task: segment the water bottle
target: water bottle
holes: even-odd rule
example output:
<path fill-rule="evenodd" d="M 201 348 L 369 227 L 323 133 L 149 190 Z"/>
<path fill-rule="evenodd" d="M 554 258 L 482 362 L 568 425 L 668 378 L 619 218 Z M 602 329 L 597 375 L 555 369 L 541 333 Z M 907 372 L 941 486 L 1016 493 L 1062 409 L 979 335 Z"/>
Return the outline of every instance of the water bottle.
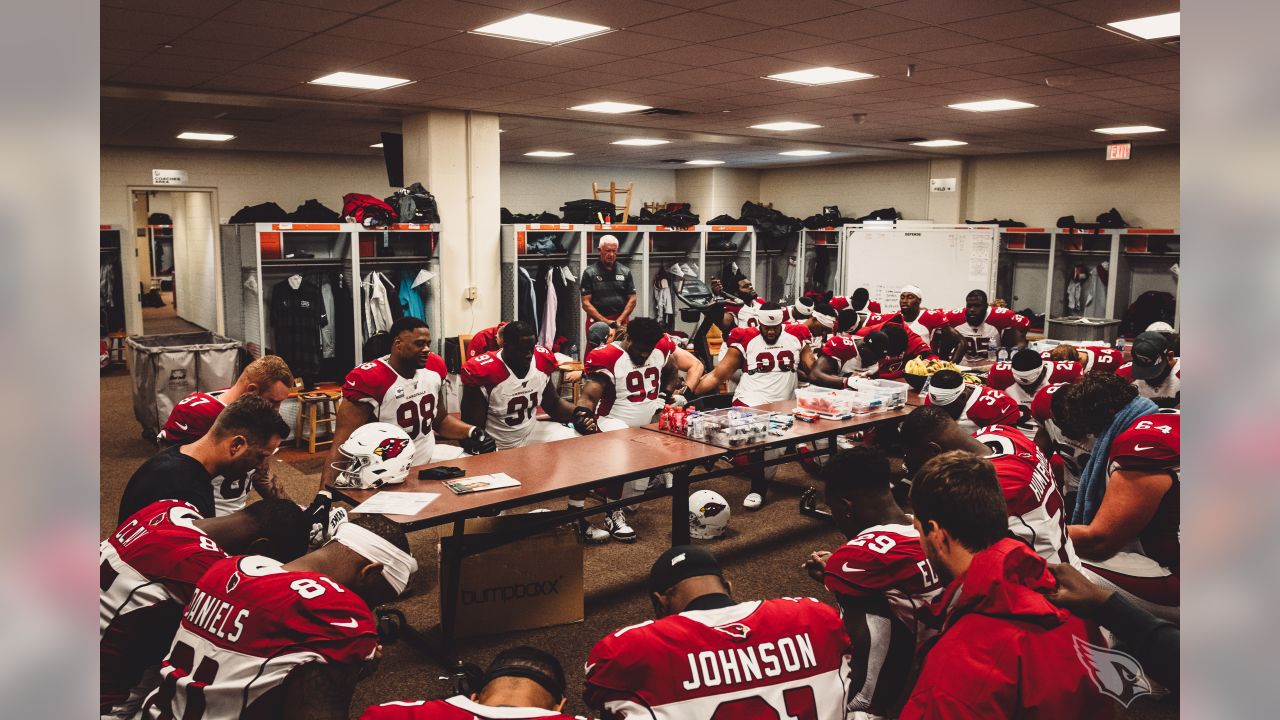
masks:
<path fill-rule="evenodd" d="M 1006 361 L 1010 358 L 1009 348 L 1001 346 L 997 353 L 997 361 Z"/>
<path fill-rule="evenodd" d="M 996 344 L 995 340 L 989 338 L 987 342 L 986 357 L 989 358 L 995 357 L 996 353 Z"/>

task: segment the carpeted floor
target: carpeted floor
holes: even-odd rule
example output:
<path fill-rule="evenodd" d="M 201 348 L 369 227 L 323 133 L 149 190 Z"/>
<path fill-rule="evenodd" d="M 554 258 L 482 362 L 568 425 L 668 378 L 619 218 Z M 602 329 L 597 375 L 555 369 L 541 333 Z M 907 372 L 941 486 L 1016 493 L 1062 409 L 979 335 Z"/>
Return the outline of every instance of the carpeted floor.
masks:
<path fill-rule="evenodd" d="M 586 714 L 581 700 L 582 666 L 590 647 L 607 632 L 651 618 L 651 609 L 643 587 L 651 563 L 668 545 L 670 501 L 663 500 L 643 505 L 631 520 L 640 540 L 628 546 L 617 543 L 585 547 L 586 622 L 471 640 L 461 643 L 463 659 L 483 666 L 499 649 L 516 644 L 533 644 L 556 654 L 565 666 L 571 691 L 566 712 Z M 825 591 L 800 570 L 800 564 L 812 549 L 831 549 L 843 540 L 828 524 L 798 515 L 798 495 L 813 481 L 794 465 L 782 467 L 768 504 L 756 514 L 741 510 L 741 500 L 748 490 L 745 481 L 730 476 L 700 485 L 718 491 L 730 501 L 733 516 L 726 536 L 707 544 L 721 559 L 738 598 L 747 599 L 800 595 L 825 598 Z M 131 473 L 155 449 L 141 438 L 140 427 L 132 416 L 130 381 L 124 368 L 104 373 L 101 391 L 101 531 L 103 537 L 113 529 L 120 494 Z M 358 686 L 352 706 L 353 719 L 369 704 L 391 700 L 443 697 L 450 693 L 450 686 L 439 678 L 443 670 L 402 643 L 387 647 L 378 671 Z M 411 534 L 410 541 L 421 568 L 414 582 L 412 595 L 396 605 L 415 626 L 429 628 L 438 622 L 436 531 Z M 285 448 L 277 456 L 276 472 L 295 499 L 306 502 L 314 495 L 322 456 Z M 1130 718 L 1169 718 L 1177 716 L 1176 703 L 1142 698 L 1125 715 Z"/>

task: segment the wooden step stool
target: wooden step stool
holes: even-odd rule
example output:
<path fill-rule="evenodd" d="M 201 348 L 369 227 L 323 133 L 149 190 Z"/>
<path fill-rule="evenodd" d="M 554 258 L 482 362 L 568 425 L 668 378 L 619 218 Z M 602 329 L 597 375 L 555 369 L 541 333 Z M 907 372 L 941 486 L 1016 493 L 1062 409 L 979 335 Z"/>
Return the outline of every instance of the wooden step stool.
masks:
<path fill-rule="evenodd" d="M 305 441 L 308 446 L 308 452 L 314 454 L 319 446 L 327 446 L 332 444 L 332 434 L 336 428 L 336 404 L 340 396 L 340 389 L 321 389 L 297 394 L 300 405 L 294 436 L 296 447 L 301 448 Z M 330 439 L 317 442 L 317 428 L 327 428 L 330 434 Z M 305 426 L 310 431 L 305 440 L 302 430 Z M 320 417 L 322 409 L 325 417 Z"/>
<path fill-rule="evenodd" d="M 116 331 L 108 334 L 107 338 L 108 348 L 108 360 L 109 364 L 127 364 L 126 351 L 126 342 L 127 334 L 123 331 Z"/>

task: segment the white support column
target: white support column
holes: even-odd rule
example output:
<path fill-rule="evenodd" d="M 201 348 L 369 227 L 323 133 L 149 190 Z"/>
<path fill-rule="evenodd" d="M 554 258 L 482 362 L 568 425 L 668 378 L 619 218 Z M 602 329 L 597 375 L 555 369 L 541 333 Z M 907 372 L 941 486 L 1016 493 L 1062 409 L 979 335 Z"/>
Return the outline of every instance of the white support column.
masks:
<path fill-rule="evenodd" d="M 422 182 L 437 200 L 443 230 L 440 241 L 441 276 L 437 285 L 443 328 L 433 328 L 433 336 L 444 337 L 470 333 L 498 323 L 501 308 L 500 239 L 500 182 L 499 119 L 496 115 L 458 111 L 431 111 L 406 117 L 403 121 L 405 183 Z M 468 287 L 478 288 L 475 302 L 464 298 Z"/>

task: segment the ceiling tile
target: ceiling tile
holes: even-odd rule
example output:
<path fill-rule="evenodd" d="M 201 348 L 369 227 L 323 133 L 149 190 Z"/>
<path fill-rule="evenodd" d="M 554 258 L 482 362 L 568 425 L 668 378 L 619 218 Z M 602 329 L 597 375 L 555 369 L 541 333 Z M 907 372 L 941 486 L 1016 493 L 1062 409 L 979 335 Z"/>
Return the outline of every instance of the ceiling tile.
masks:
<path fill-rule="evenodd" d="M 612 0 L 570 0 L 561 2 L 546 10 L 545 14 L 577 21 L 597 24 L 613 28 L 629 28 L 651 21 L 683 13 L 684 9 L 667 4 L 642 0 L 632 0 L 622 3 Z"/>
<path fill-rule="evenodd" d="M 601 65 L 621 59 L 621 55 L 578 49 L 570 45 L 541 48 L 521 56 L 520 59 L 541 64 L 569 69 L 583 68 Z"/>
<path fill-rule="evenodd" d="M 1134 75 L 1135 78 L 1151 83 L 1175 86 L 1180 82 L 1180 70 L 1165 70 L 1167 71 L 1145 73 L 1144 71 Z"/>
<path fill-rule="evenodd" d="M 190 38 L 183 38 L 174 41 L 172 49 L 158 49 L 157 52 L 196 57 L 203 57 L 221 59 L 241 60 L 245 62 L 250 62 L 264 57 L 272 52 L 272 48 L 259 46 L 207 41 Z"/>
<path fill-rule="evenodd" d="M 208 18 L 220 12 L 227 7 L 234 4 L 238 0 L 101 0 L 101 7 L 106 8 L 122 8 L 135 11 L 155 12 L 186 17 L 201 18 Z"/>
<path fill-rule="evenodd" d="M 783 26 L 849 12 L 849 6 L 835 0 L 805 0 L 801 2 L 778 2 L 774 0 L 733 0 L 707 9 L 707 12 L 730 18 L 769 18 L 772 26 Z"/>
<path fill-rule="evenodd" d="M 422 25 L 400 22 L 378 17 L 363 16 L 341 24 L 325 33 L 328 36 L 336 36 L 360 39 L 369 42 L 390 42 L 412 47 L 420 46 L 449 37 L 458 33 L 455 31 Z"/>
<path fill-rule="evenodd" d="M 451 31 L 449 36 L 429 43 L 420 43 L 435 50 L 460 53 L 498 59 L 507 59 L 520 56 L 547 47 L 546 45 L 516 41 L 471 33 Z"/>
<path fill-rule="evenodd" d="M 254 45 L 267 48 L 284 48 L 311 36 L 309 32 L 219 21 L 204 22 L 173 43 L 180 46 L 189 39 L 204 40 L 217 43 L 232 43 L 242 45 Z"/>
<path fill-rule="evenodd" d="M 103 7 L 100 11 L 100 27 L 103 34 L 126 33 L 133 32 L 164 35 L 170 37 L 177 37 L 200 24 L 200 19 L 154 12 L 149 12 L 113 7 Z"/>
<path fill-rule="evenodd" d="M 370 42 L 358 39 L 326 35 L 317 35 L 291 45 L 289 49 L 300 51 L 331 55 L 355 63 L 365 63 L 389 57 L 411 49 L 410 47 L 386 42 Z"/>
<path fill-rule="evenodd" d="M 1088 23 L 1047 8 L 1035 8 L 1027 10 L 947 24 L 948 29 L 988 40 L 1002 40 L 1032 35 L 1040 35 L 1052 32 L 1088 27 Z"/>
<path fill-rule="evenodd" d="M 594 68 L 589 69 L 569 70 L 540 79 L 547 83 L 560 84 L 576 88 L 594 88 L 604 85 L 624 83 L 631 78 L 615 73 L 603 73 Z"/>
<path fill-rule="evenodd" d="M 241 77 L 276 80 L 292 84 L 310 80 L 316 77 L 314 70 L 264 63 L 251 63 L 238 68 L 235 75 Z"/>
<path fill-rule="evenodd" d="M 1029 52 L 997 43 L 988 42 L 961 46 L 947 49 L 921 52 L 915 53 L 920 57 L 927 60 L 947 65 L 958 65 L 969 66 L 979 63 L 1029 57 Z"/>
<path fill-rule="evenodd" d="M 870 10 L 862 10 L 812 21 L 791 25 L 788 29 L 841 41 L 854 40 L 923 27 L 920 23 L 907 19 Z"/>
<path fill-rule="evenodd" d="M 916 83 L 930 85 L 960 81 L 988 78 L 985 74 L 968 69 L 951 67 L 932 70 L 918 71 L 912 74 L 909 81 Z"/>
<path fill-rule="evenodd" d="M 604 73 L 638 78 L 649 77 L 690 69 L 690 66 L 670 62 L 666 62 L 650 57 L 641 57 L 619 60 L 595 66 L 594 69 Z"/>
<path fill-rule="evenodd" d="M 1133 75 L 1157 72 L 1177 72 L 1180 67 L 1180 56 L 1168 56 L 1142 60 L 1138 60 L 1096 66 L 1101 70 L 1121 75 Z"/>
<path fill-rule="evenodd" d="M 169 67 L 179 70 L 206 72 L 218 75 L 231 72 L 244 65 L 246 61 L 242 59 L 229 60 L 225 59 L 215 59 L 176 55 L 170 53 L 156 52 L 133 64 L 140 67 L 157 67 L 162 68 Z"/>
<path fill-rule="evenodd" d="M 511 10 L 455 0 L 401 0 L 392 4 L 374 10 L 369 14 L 398 21 L 423 24 L 461 31 L 470 30 L 511 17 L 515 14 Z M 512 40 L 508 42 L 517 43 L 521 41 Z"/>
<path fill-rule="evenodd" d="M 1111 0 L 1077 0 L 1056 5 L 1055 10 L 1074 16 L 1091 23 L 1100 25 L 1112 22 L 1170 13 L 1179 11 L 1179 0 L 1124 0 L 1124 2 L 1115 2 Z"/>
<path fill-rule="evenodd" d="M 316 8 L 363 14 L 370 12 L 387 4 L 388 0 L 279 0 L 285 4 L 294 5 L 306 8 Z"/>
<path fill-rule="evenodd" d="M 641 24 L 631 28 L 642 32 L 663 35 L 698 42 L 705 42 L 768 29 L 766 25 L 697 12 L 689 12 L 669 18 Z"/>
<path fill-rule="evenodd" d="M 148 67 L 132 66 L 113 76 L 111 81 L 122 83 L 179 88 L 191 88 L 216 77 L 215 73 L 171 67 Z"/>
<path fill-rule="evenodd" d="M 709 85 L 727 83 L 748 79 L 748 77 L 738 73 L 731 73 L 709 68 L 694 68 L 687 70 L 663 75 L 658 78 L 690 85 Z"/>
<path fill-rule="evenodd" d="M 489 61 L 473 69 L 479 72 L 499 77 L 507 77 L 520 80 L 525 80 L 544 77 L 564 71 L 560 68 L 527 62 L 515 59 Z"/>
<path fill-rule="evenodd" d="M 704 44 L 687 44 L 681 47 L 657 53 L 650 54 L 645 56 L 659 60 L 681 64 L 692 67 L 706 67 L 754 57 L 753 53 Z"/>
<path fill-rule="evenodd" d="M 580 49 L 607 52 L 617 51 L 620 42 L 626 45 L 628 56 L 635 56 L 666 51 L 686 46 L 690 43 L 683 39 L 664 37 L 626 29 L 623 34 L 609 33 L 572 42 L 569 46 Z"/>
<path fill-rule="evenodd" d="M 878 11 L 930 24 L 942 24 L 974 18 L 1011 13 L 1028 9 L 1034 7 L 1024 0 L 965 0 L 961 2 L 939 2 L 935 0 L 904 0 L 902 1 L 880 6 Z"/>
<path fill-rule="evenodd" d="M 862 39 L 860 43 L 875 48 L 907 54 L 973 44 L 971 37 L 940 28 L 930 27 Z"/>
<path fill-rule="evenodd" d="M 1045 54 L 1128 44 L 1134 42 L 1117 34 L 1095 27 L 1083 27 L 1077 29 L 1053 32 L 1007 40 L 1005 44 L 1033 52 Z"/>
<path fill-rule="evenodd" d="M 257 93 L 270 94 L 275 93 L 296 83 L 275 79 L 251 77 L 236 75 L 219 77 L 204 83 L 198 86 L 203 89 L 231 92 Z"/>
<path fill-rule="evenodd" d="M 1060 70 L 1065 71 L 1074 67 L 1069 63 L 1051 58 L 1039 56 L 1028 57 L 974 64 L 966 68 L 979 71 L 989 74 L 1006 76 L 1040 72 L 1053 73 Z"/>
<path fill-rule="evenodd" d="M 478 56 L 460 53 L 435 50 L 429 47 L 409 50 L 384 59 L 389 61 L 421 66 L 427 68 L 443 71 L 448 70 L 456 70 L 485 64 L 490 59 Z"/>
<path fill-rule="evenodd" d="M 989 77 L 987 78 L 945 83 L 943 86 L 952 90 L 974 92 L 1008 91 L 1012 99 L 1019 99 L 1017 90 L 1028 85 L 1020 80 L 1005 78 Z"/>
<path fill-rule="evenodd" d="M 354 14 L 314 8 L 301 12 L 297 6 L 261 0 L 242 0 L 218 15 L 218 20 L 260 26 L 316 32 L 320 32 L 356 18 Z"/>
<path fill-rule="evenodd" d="M 770 55 L 827 44 L 829 40 L 811 34 L 795 32 L 783 29 L 771 29 L 713 41 L 713 45 L 755 53 Z"/>
<path fill-rule="evenodd" d="M 431 78 L 431 82 L 436 82 L 461 88 L 483 89 L 490 89 L 504 87 L 518 82 L 514 79 L 503 78 L 487 74 L 483 74 L 469 70 L 451 72 Z"/>
<path fill-rule="evenodd" d="M 1089 66 L 1148 59 L 1158 57 L 1169 57 L 1169 51 L 1143 43 L 1129 43 L 1129 44 L 1060 53 L 1051 53 L 1052 57 L 1073 63 Z"/>
<path fill-rule="evenodd" d="M 758 77 L 764 77 L 768 75 L 810 68 L 809 64 L 786 60 L 770 56 L 763 56 L 714 65 L 714 69 Z"/>
<path fill-rule="evenodd" d="M 849 43 L 832 43 L 815 47 L 781 53 L 777 53 L 778 57 L 808 64 L 814 66 L 830 66 L 858 70 L 858 63 L 892 56 L 896 53 L 866 47 Z"/>

